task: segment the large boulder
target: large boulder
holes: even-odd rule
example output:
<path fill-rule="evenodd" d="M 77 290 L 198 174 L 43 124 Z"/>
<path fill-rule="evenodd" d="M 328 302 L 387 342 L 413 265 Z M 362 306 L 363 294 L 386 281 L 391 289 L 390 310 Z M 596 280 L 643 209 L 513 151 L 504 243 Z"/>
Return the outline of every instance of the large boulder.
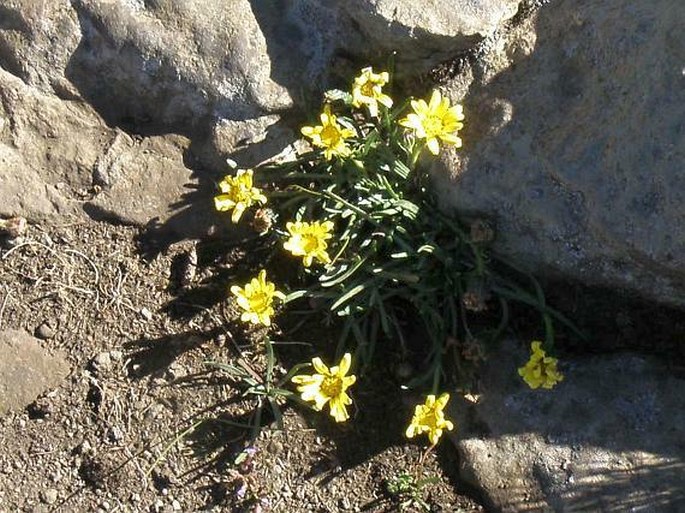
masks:
<path fill-rule="evenodd" d="M 0 216 L 24 216 L 32 221 L 64 223 L 66 217 L 80 218 L 85 215 L 84 210 L 93 217 L 142 226 L 152 222 L 163 223 L 174 217 L 174 233 L 196 235 L 205 232 L 211 221 L 205 209 L 196 208 L 189 211 L 188 195 L 197 190 L 199 177 L 184 165 L 189 142 L 185 137 L 172 134 L 135 139 L 118 128 L 109 128 L 91 106 L 81 100 L 63 100 L 26 84 L 15 76 L 0 69 L 0 197 Z M 201 199 L 209 206 L 211 197 Z M 177 218 L 182 211 L 182 223 Z"/>
<path fill-rule="evenodd" d="M 561 361 L 560 368 L 565 374 L 565 380 L 551 390 L 530 390 L 517 374 L 516 367 L 524 364 L 528 356 L 524 349 L 509 341 L 491 357 L 480 379 L 480 400 L 471 407 L 454 413 L 459 429 L 452 435 L 460 452 L 462 477 L 481 490 L 494 510 L 509 513 L 540 511 L 582 511 L 605 512 L 646 511 L 661 513 L 685 511 L 685 409 L 684 380 L 662 363 L 631 354 L 603 356 Z"/>
<path fill-rule="evenodd" d="M 490 216 L 497 222 L 497 250 L 532 272 L 576 279 L 591 284 L 631 288 L 649 297 L 681 306 L 685 304 L 685 219 L 685 80 L 683 76 L 685 11 L 681 0 L 657 0 L 647 3 L 636 0 L 560 0 L 540 9 L 535 20 L 513 32 L 510 42 L 496 47 L 480 67 L 469 67 L 446 87 L 447 93 L 465 104 L 464 149 L 446 152 L 434 170 L 444 204 L 464 213 Z"/>
<path fill-rule="evenodd" d="M 0 8 L 0 191 L 7 201 L 0 202 L 0 216 L 22 215 L 46 222 L 56 214 L 79 216 L 83 214 L 141 225 L 154 224 L 157 228 L 171 218 L 178 225 L 207 223 L 214 181 L 225 169 L 224 159 L 231 154 L 243 165 L 254 165 L 283 150 L 298 136 L 295 128 L 280 116 L 296 102 L 317 103 L 320 91 L 334 84 L 348 83 L 361 64 L 398 50 L 398 64 L 414 76 L 490 34 L 517 11 L 519 0 L 461 0 L 448 7 L 436 2 L 292 0 L 180 2 L 176 0 L 130 1 L 77 0 L 54 2 L 42 0 L 6 0 Z"/>

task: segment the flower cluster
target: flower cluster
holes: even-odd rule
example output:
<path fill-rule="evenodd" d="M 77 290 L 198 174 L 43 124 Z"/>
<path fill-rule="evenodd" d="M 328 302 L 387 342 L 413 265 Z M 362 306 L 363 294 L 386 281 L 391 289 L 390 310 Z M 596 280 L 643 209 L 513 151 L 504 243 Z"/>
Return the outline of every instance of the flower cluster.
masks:
<path fill-rule="evenodd" d="M 315 258 L 325 264 L 330 263 L 330 258 L 327 252 L 327 240 L 332 238 L 333 223 L 330 221 L 319 222 L 321 221 L 306 222 L 299 221 L 295 222 L 287 222 L 286 227 L 290 236 L 288 240 L 282 246 L 294 256 L 299 257 L 303 257 L 303 266 L 310 267 Z"/>
<path fill-rule="evenodd" d="M 262 240 L 270 241 L 273 251 L 283 250 L 296 259 L 300 274 L 314 278 L 312 288 L 286 294 L 268 279 L 264 268 L 245 285 L 229 287 L 244 323 L 270 327 L 278 305 L 297 297 L 322 298 L 328 312 L 347 319 L 345 334 L 355 339 L 362 359 L 374 344 L 368 341 L 381 330 L 389 338 L 401 333 L 403 309 L 413 305 L 428 329 L 443 330 L 430 335 L 434 354 L 443 354 L 445 341 L 458 336 L 435 324 L 435 316 L 445 315 L 443 326 L 462 326 L 464 312 L 457 308 L 464 303 L 466 310 L 481 311 L 487 309 L 487 293 L 474 309 L 468 301 L 454 301 L 454 289 L 469 290 L 467 279 L 481 283 L 483 259 L 476 235 L 464 245 L 465 236 L 457 223 L 450 224 L 423 191 L 422 176 L 415 176 L 418 156 L 426 149 L 434 156 L 447 147 L 461 148 L 460 130 L 464 127 L 464 109 L 436 90 L 426 99 L 411 99 L 409 109 L 393 107 L 397 103 L 384 90 L 391 80 L 388 72 L 376 72 L 368 66 L 353 81 L 350 91 L 329 91 L 317 123 L 300 129 L 312 148 L 289 165 L 264 166 L 258 176 L 260 183 L 274 184 L 266 210 L 267 190 L 254 186 L 252 169 L 238 169 L 219 183 L 219 192 L 214 199 L 216 210 L 231 212 L 231 221 L 236 224 L 251 207 L 260 206 L 247 214 Z M 295 367 L 282 379 L 292 383 L 301 399 L 317 411 L 327 410 L 336 423 L 350 419 L 351 389 L 357 381 L 351 352 L 345 352 L 341 359 L 329 368 L 319 356 Z M 424 402 L 417 405 L 405 433 L 408 438 L 426 434 L 432 448 L 453 425 L 444 412 L 450 397 L 448 393 L 426 395 Z M 557 360 L 546 355 L 539 342 L 534 342 L 532 359 L 518 372 L 532 388 L 551 388 L 563 378 L 556 368 Z M 431 369 L 435 392 L 439 386 L 442 373 L 439 358 Z M 450 253 L 466 247 L 475 252 L 465 258 L 452 258 Z M 310 375 L 296 373 L 305 364 L 314 370 Z M 465 262 L 464 267 L 457 268 L 455 262 Z"/>
<path fill-rule="evenodd" d="M 531 345 L 531 355 L 529 361 L 517 371 L 530 388 L 535 389 L 539 388 L 550 389 L 563 380 L 563 376 L 557 369 L 558 359 L 546 355 L 546 353 L 541 347 L 541 341 L 533 341 Z"/>
<path fill-rule="evenodd" d="M 439 91 L 434 90 L 428 104 L 423 100 L 412 100 L 411 104 L 414 111 L 398 122 L 403 126 L 412 130 L 417 138 L 424 139 L 429 150 L 433 155 L 438 155 L 440 150 L 439 141 L 448 145 L 453 145 L 459 149 L 462 145 L 462 140 L 456 135 L 463 126 L 464 115 L 462 105 L 451 106 L 448 98 L 442 97 Z"/>
<path fill-rule="evenodd" d="M 320 116 L 321 125 L 302 127 L 301 132 L 304 136 L 310 138 L 313 145 L 324 149 L 324 155 L 327 160 L 331 160 L 334 156 L 341 157 L 347 157 L 351 154 L 351 150 L 346 141 L 356 135 L 355 129 L 345 127 L 340 125 L 335 115 L 331 113 L 330 106 L 326 105 Z"/>
<path fill-rule="evenodd" d="M 367 106 L 371 117 L 378 117 L 378 105 L 379 103 L 388 108 L 392 107 L 393 101 L 391 97 L 383 93 L 382 88 L 390 81 L 388 72 L 374 73 L 371 67 L 362 69 L 360 76 L 356 77 L 354 81 L 352 95 L 352 105 L 358 108 L 363 105 Z"/>

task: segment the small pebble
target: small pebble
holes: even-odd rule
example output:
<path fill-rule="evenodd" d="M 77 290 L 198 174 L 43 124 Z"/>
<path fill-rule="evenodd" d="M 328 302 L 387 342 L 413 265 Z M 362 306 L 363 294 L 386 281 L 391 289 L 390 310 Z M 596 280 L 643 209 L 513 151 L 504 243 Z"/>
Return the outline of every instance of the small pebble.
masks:
<path fill-rule="evenodd" d="M 274 455 L 277 455 L 281 453 L 283 449 L 283 445 L 279 442 L 275 440 L 273 440 L 268 444 L 267 448 L 268 452 Z"/>
<path fill-rule="evenodd" d="M 90 443 L 86 440 L 85 440 L 77 447 L 76 451 L 77 453 L 82 455 L 90 453 L 92 451 L 92 447 Z"/>
<path fill-rule="evenodd" d="M 124 438 L 124 434 L 121 428 L 117 426 L 113 426 L 109 428 L 107 435 L 110 442 L 115 443 L 121 442 Z"/>
<path fill-rule="evenodd" d="M 40 497 L 42 501 L 48 504 L 53 504 L 57 501 L 58 495 L 58 493 L 56 489 L 48 489 L 41 492 Z"/>
<path fill-rule="evenodd" d="M 35 333 L 38 338 L 46 340 L 54 337 L 56 333 L 54 329 L 46 322 L 44 322 L 38 326 Z"/>
<path fill-rule="evenodd" d="M 110 353 L 106 351 L 104 351 L 95 356 L 92 361 L 93 368 L 99 373 L 109 371 L 112 367 L 112 361 Z"/>
<path fill-rule="evenodd" d="M 181 509 L 181 505 L 179 501 L 175 499 L 172 502 L 172 509 L 175 511 L 180 511 Z"/>

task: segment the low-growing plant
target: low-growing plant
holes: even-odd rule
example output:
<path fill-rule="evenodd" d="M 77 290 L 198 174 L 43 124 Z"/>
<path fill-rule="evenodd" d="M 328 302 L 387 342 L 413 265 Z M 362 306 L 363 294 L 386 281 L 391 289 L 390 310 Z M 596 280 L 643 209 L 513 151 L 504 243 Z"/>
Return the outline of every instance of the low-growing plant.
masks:
<path fill-rule="evenodd" d="M 267 375 L 262 381 L 234 364 L 212 364 L 245 383 L 245 393 L 259 397 L 258 412 L 268 403 L 280 420 L 279 399 L 299 397 L 285 387 L 290 379 L 296 386 L 302 402 L 310 402 L 317 411 L 328 405 L 331 415 L 338 423 L 350 418 L 346 408 L 353 402 L 347 391 L 358 378 L 348 374 L 352 366 L 360 377 L 373 361 L 379 340 L 386 339 L 404 361 L 413 350 L 407 341 L 409 331 L 427 340 L 419 370 L 404 386 L 430 390 L 424 403 L 417 406 L 405 434 L 409 437 L 426 433 L 433 449 L 444 432 L 454 427 L 443 412 L 450 394 L 438 394 L 456 374 L 464 392 L 469 388 L 470 367 L 487 356 L 489 345 L 503 334 L 509 320 L 510 302 L 516 301 L 539 310 L 545 333 L 544 341 L 534 342 L 532 360 L 518 371 L 531 387 L 551 388 L 563 378 L 552 357 L 555 320 L 574 328 L 570 322 L 546 305 L 542 289 L 535 279 L 495 256 L 488 248 L 495 235 L 492 226 L 480 219 L 467 224 L 449 215 L 439 206 L 425 163 L 448 147 L 460 148 L 465 109 L 434 89 L 428 100 L 410 99 L 399 103 L 386 92 L 391 76 L 367 67 L 355 78 L 351 91 L 327 90 L 318 121 L 300 130 L 312 148 L 287 161 L 269 162 L 254 169 L 240 169 L 232 162 L 233 173 L 221 181 L 215 203 L 217 210 L 230 212 L 233 224 L 245 218 L 275 250 L 287 253 L 301 263 L 297 286 L 286 295 L 283 286 L 267 281 L 265 268 L 245 286 L 231 286 L 244 322 L 269 327 L 277 305 L 302 301 L 308 314 L 322 312 L 327 319 L 340 319 L 340 332 L 334 355 L 339 364 L 330 368 L 318 357 L 311 360 L 316 373 L 298 375 L 299 365 L 273 384 L 274 344 L 266 338 Z"/>
<path fill-rule="evenodd" d="M 209 361 L 205 362 L 207 366 L 224 373 L 233 381 L 237 389 L 241 390 L 242 396 L 254 399 L 254 410 L 248 425 L 233 424 L 237 427 L 249 428 L 253 441 L 257 436 L 261 428 L 264 408 L 268 406 L 279 428 L 283 426 L 281 405 L 288 399 L 297 400 L 296 396 L 287 386 L 298 371 L 307 366 L 307 364 L 294 365 L 289 371 L 280 377 L 276 376 L 277 364 L 272 340 L 266 339 L 264 345 L 266 352 L 266 363 L 263 376 L 260 374 L 242 358 L 237 359 L 235 363 L 228 362 Z M 230 422 L 225 419 L 221 422 Z"/>
<path fill-rule="evenodd" d="M 437 477 L 427 477 L 418 479 L 413 475 L 406 472 L 402 472 L 391 478 L 386 481 L 386 488 L 388 492 L 398 503 L 400 510 L 404 511 L 409 508 L 419 508 L 425 511 L 430 511 L 430 507 L 424 498 L 425 492 L 425 488 L 440 481 Z"/>

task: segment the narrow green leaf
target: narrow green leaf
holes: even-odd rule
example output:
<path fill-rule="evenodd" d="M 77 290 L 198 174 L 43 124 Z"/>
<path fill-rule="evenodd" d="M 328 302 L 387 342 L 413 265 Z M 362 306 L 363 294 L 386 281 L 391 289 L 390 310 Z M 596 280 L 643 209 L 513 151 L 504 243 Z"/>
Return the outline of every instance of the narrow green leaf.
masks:
<path fill-rule="evenodd" d="M 354 287 L 341 296 L 340 298 L 331 305 L 330 310 L 333 311 L 337 310 L 337 308 L 347 302 L 366 288 L 366 284 L 361 284 Z"/>
<path fill-rule="evenodd" d="M 321 286 L 327 288 L 335 286 L 342 283 L 355 273 L 366 261 L 366 257 L 359 259 L 357 263 L 356 263 L 346 271 L 344 273 L 333 276 L 329 278 L 325 276 L 320 277 Z"/>

